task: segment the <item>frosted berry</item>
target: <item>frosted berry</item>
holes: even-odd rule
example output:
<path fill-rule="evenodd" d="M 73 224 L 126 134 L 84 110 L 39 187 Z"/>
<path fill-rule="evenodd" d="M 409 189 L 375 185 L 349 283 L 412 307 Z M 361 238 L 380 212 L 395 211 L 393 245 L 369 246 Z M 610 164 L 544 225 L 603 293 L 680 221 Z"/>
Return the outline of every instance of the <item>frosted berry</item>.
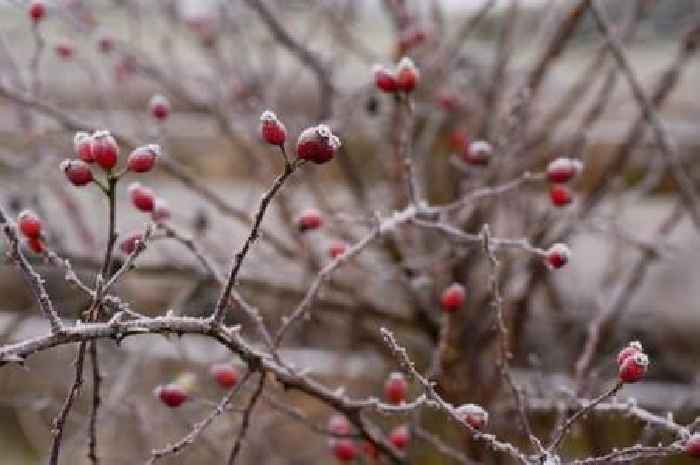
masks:
<path fill-rule="evenodd" d="M 26 238 L 38 238 L 41 236 L 42 228 L 42 223 L 39 217 L 31 210 L 25 210 L 20 212 L 17 218 L 17 223 L 20 231 Z"/>
<path fill-rule="evenodd" d="M 445 289 L 441 295 L 440 302 L 442 309 L 447 313 L 452 313 L 459 309 L 464 304 L 466 293 L 464 286 L 458 283 L 453 283 Z"/>
<path fill-rule="evenodd" d="M 345 416 L 339 414 L 335 414 L 330 417 L 328 421 L 328 428 L 329 432 L 335 435 L 349 435 L 351 432 L 351 426 L 349 422 Z"/>
<path fill-rule="evenodd" d="M 85 132 L 77 132 L 74 137 L 74 150 L 76 155 L 82 160 L 87 163 L 93 163 L 95 160 L 92 147 L 93 142 L 93 138 L 89 134 Z"/>
<path fill-rule="evenodd" d="M 410 441 L 410 431 L 406 425 L 401 425 L 392 430 L 389 436 L 390 441 L 396 448 L 401 450 L 405 449 L 408 445 Z"/>
<path fill-rule="evenodd" d="M 297 221 L 299 230 L 300 232 L 304 232 L 317 229 L 321 227 L 323 223 L 323 220 L 321 214 L 318 210 L 314 209 L 309 209 L 302 212 Z"/>
<path fill-rule="evenodd" d="M 481 406 L 474 404 L 464 404 L 457 408 L 456 411 L 457 415 L 462 419 L 470 426 L 475 429 L 482 429 L 487 426 L 489 417 L 488 412 Z"/>
<path fill-rule="evenodd" d="M 331 445 L 335 456 L 339 461 L 343 462 L 347 462 L 351 461 L 355 458 L 357 453 L 357 449 L 355 444 L 353 440 L 346 438 L 342 438 L 340 439 L 335 439 L 331 440 Z"/>
<path fill-rule="evenodd" d="M 395 93 L 398 89 L 398 85 L 396 77 L 392 71 L 383 66 L 379 65 L 375 65 L 373 71 L 374 77 L 374 81 L 377 88 L 383 92 L 388 93 Z"/>
<path fill-rule="evenodd" d="M 128 186 L 128 193 L 134 206 L 138 209 L 145 212 L 153 212 L 155 201 L 155 196 L 153 190 L 136 182 Z"/>
<path fill-rule="evenodd" d="M 73 160 L 65 160 L 60 164 L 60 168 L 64 173 L 69 182 L 75 186 L 85 186 L 93 181 L 93 175 L 88 164 L 82 160 L 75 159 Z"/>
<path fill-rule="evenodd" d="M 120 250 L 126 255 L 132 254 L 136 249 L 139 242 L 143 241 L 143 237 L 142 233 L 138 231 L 134 231 L 121 241 L 119 245 Z"/>
<path fill-rule="evenodd" d="M 215 380 L 222 388 L 227 389 L 233 388 L 237 383 L 239 378 L 238 373 L 236 369 L 233 365 L 229 364 L 217 364 L 212 366 L 210 371 L 212 376 Z"/>
<path fill-rule="evenodd" d="M 96 131 L 92 136 L 92 155 L 94 158 L 96 163 L 106 170 L 113 168 L 117 162 L 119 152 L 119 148 L 113 136 L 107 131 Z"/>
<path fill-rule="evenodd" d="M 547 167 L 547 176 L 550 181 L 556 183 L 563 183 L 568 181 L 577 175 L 583 168 L 582 162 L 578 160 L 561 157 L 563 158 L 558 158 L 549 163 Z"/>
<path fill-rule="evenodd" d="M 642 344 L 638 341 L 633 341 L 628 343 L 628 345 L 619 352 L 617 356 L 617 362 L 618 366 L 622 365 L 622 364 L 628 357 L 633 356 L 639 353 L 643 353 L 643 348 Z"/>
<path fill-rule="evenodd" d="M 141 173 L 150 171 L 153 167 L 157 158 L 160 154 L 161 149 L 159 145 L 152 144 L 135 148 L 129 155 L 127 159 L 127 168 L 131 171 Z"/>
<path fill-rule="evenodd" d="M 164 199 L 159 197 L 155 199 L 153 208 L 152 213 L 152 218 L 155 223 L 163 223 L 167 221 L 171 218 L 171 211 L 168 202 Z"/>
<path fill-rule="evenodd" d="M 285 125 L 277 118 L 276 114 L 269 110 L 264 112 L 263 112 L 260 118 L 260 131 L 262 139 L 269 144 L 279 146 L 283 146 L 286 140 L 287 132 Z"/>
<path fill-rule="evenodd" d="M 546 261 L 549 267 L 557 269 L 561 268 L 567 264 L 571 256 L 571 252 L 568 246 L 562 243 L 558 243 L 553 245 L 546 251 L 545 255 Z"/>
<path fill-rule="evenodd" d="M 324 124 L 319 124 L 318 126 L 307 128 L 300 135 L 297 142 L 297 154 L 300 159 L 308 160 L 318 164 L 324 163 L 334 158 L 336 152 L 341 145 L 340 139 L 332 133 L 331 128 Z"/>
<path fill-rule="evenodd" d="M 163 121 L 168 118 L 171 108 L 170 104 L 168 100 L 165 96 L 158 94 L 152 96 L 149 102 L 149 109 L 151 114 L 156 120 Z"/>
<path fill-rule="evenodd" d="M 493 148 L 490 143 L 483 141 L 474 141 L 465 146 L 462 159 L 467 163 L 474 165 L 484 165 L 488 164 L 493 154 Z"/>
<path fill-rule="evenodd" d="M 553 205 L 558 207 L 562 207 L 568 205 L 572 202 L 572 194 L 568 187 L 561 184 L 553 184 L 550 189 L 550 198 Z"/>
<path fill-rule="evenodd" d="M 55 53 L 61 58 L 65 60 L 71 59 L 74 53 L 74 48 L 72 43 L 66 40 L 63 40 L 56 44 L 54 48 Z"/>
<path fill-rule="evenodd" d="M 621 381 L 627 383 L 633 383 L 638 381 L 644 377 L 647 371 L 649 363 L 649 360 L 646 354 L 642 353 L 637 353 L 637 354 L 627 357 L 620 366 L 618 374 Z"/>
<path fill-rule="evenodd" d="M 685 451 L 689 456 L 700 458 L 700 433 L 693 433 L 687 440 L 685 446 Z"/>
<path fill-rule="evenodd" d="M 405 401 L 407 396 L 408 384 L 403 374 L 399 372 L 392 372 L 389 376 L 384 385 L 384 393 L 386 400 L 393 404 L 399 404 Z"/>
<path fill-rule="evenodd" d="M 346 253 L 348 246 L 345 242 L 337 240 L 332 242 L 329 248 L 329 254 L 331 258 L 336 258 Z"/>
<path fill-rule="evenodd" d="M 174 408 L 178 407 L 188 400 L 188 395 L 184 388 L 177 384 L 166 384 L 168 385 L 158 386 L 155 391 L 156 396 L 166 405 L 169 407 Z"/>
<path fill-rule="evenodd" d="M 41 0 L 32 0 L 29 6 L 28 13 L 30 18 L 34 23 L 38 23 L 40 21 L 45 17 L 46 13 L 46 8 L 45 3 Z"/>
<path fill-rule="evenodd" d="M 397 66 L 396 75 L 397 86 L 399 90 L 408 93 L 412 92 L 417 86 L 419 79 L 419 72 L 412 60 L 409 58 L 403 57 Z"/>

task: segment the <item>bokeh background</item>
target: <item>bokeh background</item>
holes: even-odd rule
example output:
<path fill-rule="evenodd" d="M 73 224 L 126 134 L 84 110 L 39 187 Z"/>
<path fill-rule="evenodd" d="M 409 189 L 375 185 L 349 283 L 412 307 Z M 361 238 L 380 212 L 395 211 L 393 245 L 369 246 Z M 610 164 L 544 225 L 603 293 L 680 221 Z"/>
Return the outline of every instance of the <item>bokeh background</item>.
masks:
<path fill-rule="evenodd" d="M 571 212 L 548 213 L 546 191 L 540 186 L 526 190 L 522 198 L 490 203 L 487 210 L 464 220 L 464 230 L 478 233 L 479 218 L 490 218 L 498 235 L 540 237 L 535 222 L 577 225 L 569 240 L 575 256 L 570 265 L 527 293 L 532 264 L 515 252 L 508 259 L 507 303 L 513 316 L 515 375 L 532 399 L 534 428 L 546 437 L 554 420 L 557 402 L 570 396 L 574 363 L 584 343 L 586 327 L 624 279 L 642 249 L 657 246 L 658 257 L 600 345 L 586 395 L 596 393 L 615 377 L 614 353 L 629 340 L 642 339 L 653 362 L 648 380 L 623 392 L 654 412 L 672 412 L 680 422 L 692 421 L 700 409 L 698 390 L 700 272 L 697 231 L 686 218 L 660 242 L 654 232 L 675 206 L 677 195 L 674 180 L 663 175 L 646 190 L 642 182 L 661 167 L 653 138 L 643 134 L 623 169 L 606 173 L 606 164 L 640 114 L 624 78 L 618 77 L 600 117 L 579 140 L 581 121 L 616 64 L 609 58 L 598 58 L 604 46 L 592 20 L 585 16 L 547 73 L 524 125 L 541 139 L 510 157 L 533 170 L 555 156 L 580 156 L 587 166 L 575 189 L 582 199 L 603 179 L 610 178 L 604 199 L 584 221 Z M 37 36 L 26 14 L 26 1 L 0 2 L 0 84 L 28 95 L 76 118 L 148 142 L 156 142 L 201 183 L 241 211 L 251 213 L 278 168 L 276 154 L 257 140 L 258 115 L 271 107 L 287 125 L 291 138 L 319 119 L 318 79 L 275 39 L 257 13 L 242 1 L 47 0 L 49 17 L 38 28 L 44 47 L 37 55 Z M 262 239 L 247 264 L 239 284 L 241 292 L 259 306 L 272 327 L 299 301 L 315 272 L 312 263 L 325 264 L 328 244 L 335 238 L 359 239 L 374 211 L 386 214 L 399 207 L 391 155 L 394 101 L 372 87 L 372 64 L 392 64 L 400 57 L 398 37 L 416 27 L 428 37 L 404 51 L 427 69 L 447 38 L 483 10 L 484 0 L 406 0 L 411 26 L 402 32 L 387 0 L 266 0 L 267 5 L 292 36 L 328 66 L 336 93 L 328 119 L 345 143 L 340 159 L 327 166 L 311 168 L 288 186 L 285 207 L 275 203 L 265 223 L 295 255 L 285 256 Z M 422 369 L 429 367 L 441 325 L 435 295 L 451 280 L 463 280 L 475 297 L 464 317 L 452 374 L 446 373 L 453 401 L 489 402 L 495 431 L 518 442 L 511 405 L 499 396 L 489 396 L 494 354 L 487 275 L 473 248 L 453 248 L 440 236 L 417 239 L 399 237 L 399 262 L 385 250 L 369 250 L 323 293 L 313 317 L 294 333 L 284 355 L 332 386 L 341 386 L 354 397 L 379 396 L 385 377 L 397 367 L 377 333 L 382 325 L 396 330 Z M 456 51 L 447 74 L 426 73 L 416 98 L 417 123 L 412 139 L 425 194 L 433 202 L 445 202 L 473 187 L 508 178 L 511 168 L 491 171 L 488 177 L 454 168 L 454 138 L 463 135 L 499 142 L 517 115 L 518 92 L 575 1 L 504 0 L 495 2 Z M 105 387 L 100 436 L 104 464 L 144 462 L 150 450 L 181 437 L 222 395 L 207 374 L 211 363 L 232 360 L 224 350 L 202 339 L 156 337 L 101 344 Z M 104 245 L 105 204 L 98 191 L 70 189 L 57 166 L 72 150 L 72 132 L 41 108 L 0 97 L 0 197 L 13 213 L 32 207 L 46 217 L 51 247 L 67 257 L 86 280 L 93 276 Z M 73 349 L 63 347 L 35 356 L 23 367 L 3 367 L 0 376 L 0 464 L 44 463 L 52 420 L 71 382 Z M 208 314 L 219 289 L 179 243 L 155 241 L 117 291 L 143 313 Z M 673 61 L 685 32 L 700 21 L 700 2 L 695 0 L 631 1 L 605 3 L 617 31 L 627 31 L 626 48 L 638 77 L 650 90 Z M 312 400 L 273 388 L 255 418 L 242 459 L 247 463 L 285 464 L 333 462 L 326 440 L 274 405 L 281 402 L 301 410 L 322 426 L 330 412 Z M 146 179 L 173 208 L 172 223 L 197 240 L 223 271 L 248 229 L 161 168 Z M 700 61 L 692 55 L 659 113 L 696 188 L 699 184 L 700 100 L 697 91 Z M 620 415 L 588 418 L 565 445 L 568 456 L 599 454 L 615 446 L 664 440 L 664 435 Z M 21 277 L 9 261 L 0 268 L 0 341 L 13 341 L 42 333 L 46 326 Z M 218 463 L 229 448 L 240 417 L 233 406 L 193 448 L 162 463 Z M 87 301 L 63 280 L 63 271 L 33 257 L 61 314 L 74 317 Z M 151 393 L 154 387 L 189 371 L 198 376 L 195 399 L 176 411 L 164 408 Z M 89 396 L 84 394 L 69 421 L 63 463 L 84 463 Z M 478 460 L 499 464 L 499 457 L 484 456 L 455 428 L 428 412 L 421 420 L 425 427 Z M 329 227 L 300 238 L 291 219 L 310 205 L 324 211 Z M 174 110 L 166 123 L 155 122 L 148 111 L 148 101 L 156 93 L 168 96 Z M 417 440 L 410 452 L 416 463 L 455 463 Z M 119 211 L 119 231 L 139 230 L 148 218 L 126 206 Z M 488 93 L 503 49 L 508 53 L 495 100 Z M 573 110 L 559 118 L 551 118 L 559 104 L 574 96 Z M 72 48 L 69 60 L 53 52 L 58 43 Z M 114 43 L 108 54 L 98 48 L 104 38 Z M 379 420 L 388 427 L 405 420 L 389 417 Z"/>

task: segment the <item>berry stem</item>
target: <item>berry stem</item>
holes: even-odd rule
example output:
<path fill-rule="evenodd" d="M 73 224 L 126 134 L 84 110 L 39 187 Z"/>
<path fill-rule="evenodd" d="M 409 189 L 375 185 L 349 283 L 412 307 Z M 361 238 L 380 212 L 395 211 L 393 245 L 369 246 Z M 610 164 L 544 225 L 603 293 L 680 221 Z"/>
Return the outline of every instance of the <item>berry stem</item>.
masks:
<path fill-rule="evenodd" d="M 584 406 L 566 420 L 561 427 L 557 429 L 551 444 L 547 448 L 547 452 L 551 453 L 551 452 L 555 451 L 565 437 L 567 433 L 579 418 L 589 412 L 606 399 L 616 395 L 618 391 L 622 388 L 624 383 L 622 381 L 618 381 L 614 386 Z"/>
<path fill-rule="evenodd" d="M 233 289 L 239 272 L 243 262 L 251 246 L 259 236 L 260 232 L 260 226 L 264 217 L 266 210 L 275 194 L 281 189 L 285 182 L 302 163 L 292 163 L 286 162 L 283 171 L 274 181 L 272 186 L 262 197 L 257 211 L 255 214 L 252 226 L 249 234 L 245 242 L 240 251 L 235 254 L 234 262 L 225 285 L 220 295 L 211 318 L 215 325 L 220 325 L 223 320 L 225 310 Z"/>

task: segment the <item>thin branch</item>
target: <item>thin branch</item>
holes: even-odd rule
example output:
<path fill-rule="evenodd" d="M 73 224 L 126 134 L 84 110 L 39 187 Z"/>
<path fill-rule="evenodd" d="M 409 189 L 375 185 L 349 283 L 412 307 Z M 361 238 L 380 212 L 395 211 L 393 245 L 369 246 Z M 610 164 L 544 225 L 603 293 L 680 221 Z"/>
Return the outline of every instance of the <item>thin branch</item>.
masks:
<path fill-rule="evenodd" d="M 248 403 L 243 415 L 241 426 L 230 455 L 227 462 L 228 465 L 234 465 L 239 454 L 242 448 L 243 442 L 249 428 L 252 415 L 252 413 L 263 391 L 265 383 L 265 375 L 263 371 L 260 376 L 258 384 Z"/>
<path fill-rule="evenodd" d="M 81 342 L 78 349 L 75 364 L 75 375 L 73 383 L 68 395 L 65 400 L 61 410 L 54 420 L 52 433 L 53 437 L 49 459 L 49 465 L 58 465 L 59 457 L 66 420 L 75 400 L 79 394 L 83 381 L 83 368 L 87 342 Z"/>
<path fill-rule="evenodd" d="M 637 102 L 655 137 L 657 145 L 677 183 L 679 188 L 679 193 L 696 227 L 700 229 L 700 201 L 691 180 L 682 165 L 676 149 L 655 110 L 652 102 L 647 96 L 633 69 L 621 43 L 618 38 L 614 35 L 602 9 L 597 0 L 588 0 L 596 25 L 605 38 L 612 54 L 630 86 L 634 97 Z"/>
<path fill-rule="evenodd" d="M 4 210 L 0 206 L 0 225 L 9 244 L 9 255 L 19 268 L 32 290 L 44 315 L 50 324 L 52 333 L 60 333 L 63 329 L 63 324 L 46 290 L 43 279 L 33 268 L 22 252 L 20 246 L 20 242 L 16 228 L 9 220 L 7 215 Z"/>
<path fill-rule="evenodd" d="M 286 162 L 284 167 L 284 171 L 276 178 L 271 187 L 262 197 L 258 208 L 255 214 L 252 226 L 248 236 L 241 250 L 235 254 L 234 262 L 232 266 L 225 285 L 219 297 L 211 320 L 216 324 L 220 324 L 224 318 L 227 305 L 233 289 L 236 283 L 236 279 L 245 258 L 250 248 L 260 235 L 260 227 L 265 214 L 266 210 L 275 194 L 281 189 L 285 182 L 294 172 L 299 165 L 294 163 Z"/>

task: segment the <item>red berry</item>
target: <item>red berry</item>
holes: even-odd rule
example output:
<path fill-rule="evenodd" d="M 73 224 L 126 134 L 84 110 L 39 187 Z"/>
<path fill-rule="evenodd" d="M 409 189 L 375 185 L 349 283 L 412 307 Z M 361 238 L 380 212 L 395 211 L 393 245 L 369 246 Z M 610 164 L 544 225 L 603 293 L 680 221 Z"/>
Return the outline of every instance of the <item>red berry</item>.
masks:
<path fill-rule="evenodd" d="M 462 105 L 461 99 L 458 95 L 447 90 L 443 90 L 438 93 L 436 100 L 437 104 L 446 112 L 453 112 L 459 110 Z M 456 150 L 461 150 L 464 145 L 460 145 Z"/>
<path fill-rule="evenodd" d="M 375 65 L 373 71 L 375 84 L 378 89 L 384 92 L 389 93 L 395 93 L 398 89 L 398 85 L 394 73 L 385 67 L 380 65 Z"/>
<path fill-rule="evenodd" d="M 113 50 L 115 45 L 114 41 L 111 37 L 107 36 L 102 36 L 98 41 L 98 50 L 103 53 L 109 53 Z"/>
<path fill-rule="evenodd" d="M 24 210 L 17 216 L 17 221 L 19 229 L 24 236 L 28 238 L 39 238 L 42 231 L 42 223 L 39 217 L 31 210 Z"/>
<path fill-rule="evenodd" d="M 225 389 L 229 389 L 234 387 L 237 383 L 239 378 L 238 373 L 236 369 L 233 365 L 229 364 L 216 364 L 211 367 L 211 374 L 220 386 Z"/>
<path fill-rule="evenodd" d="M 188 400 L 188 395 L 184 388 L 177 384 L 168 384 L 163 386 L 158 386 L 155 391 L 156 396 L 166 405 L 173 408 L 178 407 Z"/>
<path fill-rule="evenodd" d="M 638 353 L 628 357 L 624 360 L 619 368 L 618 374 L 621 381 L 627 383 L 633 383 L 638 381 L 643 378 L 647 371 L 649 363 L 649 360 L 646 354 L 642 353 Z"/>
<path fill-rule="evenodd" d="M 458 283 L 453 283 L 444 290 L 440 299 L 440 303 L 444 312 L 448 313 L 452 313 L 459 309 L 464 304 L 466 293 L 464 286 Z"/>
<path fill-rule="evenodd" d="M 346 253 L 348 246 L 345 242 L 338 240 L 334 240 L 331 244 L 329 248 L 329 254 L 331 258 L 336 258 Z"/>
<path fill-rule="evenodd" d="M 482 429 L 487 426 L 489 417 L 488 412 L 480 406 L 475 404 L 464 404 L 457 408 L 456 411 L 457 415 L 465 421 L 470 426 L 475 429 Z"/>
<path fill-rule="evenodd" d="M 562 207 L 567 205 L 572 202 L 572 194 L 570 190 L 565 186 L 561 184 L 553 184 L 550 189 L 550 198 L 553 205 L 558 207 Z"/>
<path fill-rule="evenodd" d="M 263 113 L 260 118 L 260 131 L 262 139 L 269 144 L 279 146 L 283 146 L 286 140 L 287 132 L 285 125 L 277 118 L 276 114 L 268 110 Z"/>
<path fill-rule="evenodd" d="M 60 163 L 60 168 L 64 173 L 67 179 L 75 186 L 85 186 L 93 181 L 93 175 L 88 164 L 82 160 L 71 160 L 67 159 Z"/>
<path fill-rule="evenodd" d="M 152 218 L 155 223 L 163 223 L 170 219 L 171 213 L 169 205 L 165 199 L 159 197 L 155 199 L 152 214 Z"/>
<path fill-rule="evenodd" d="M 63 40 L 55 45 L 54 49 L 57 55 L 61 58 L 65 60 L 72 58 L 74 52 L 74 48 L 72 43 L 66 40 Z"/>
<path fill-rule="evenodd" d="M 37 254 L 42 254 L 45 250 L 44 244 L 40 238 L 26 238 L 25 241 L 26 246 L 33 252 Z"/>
<path fill-rule="evenodd" d="M 338 414 L 331 416 L 328 421 L 328 428 L 329 432 L 335 435 L 349 435 L 351 432 L 351 426 L 349 422 L 345 416 Z"/>
<path fill-rule="evenodd" d="M 334 439 L 330 442 L 335 456 L 339 461 L 344 462 L 348 462 L 354 460 L 357 452 L 356 446 L 353 440 L 346 438 L 339 439 Z"/>
<path fill-rule="evenodd" d="M 155 201 L 155 196 L 153 190 L 136 182 L 128 186 L 128 192 L 134 206 L 138 209 L 145 212 L 153 212 Z"/>
<path fill-rule="evenodd" d="M 160 154 L 160 146 L 153 144 L 137 147 L 129 155 L 127 159 L 127 168 L 134 172 L 141 173 L 150 171 L 153 167 L 156 159 Z"/>
<path fill-rule="evenodd" d="M 685 446 L 685 452 L 689 455 L 695 457 L 700 457 L 700 433 L 693 433 L 687 440 Z"/>
<path fill-rule="evenodd" d="M 317 229 L 321 227 L 323 223 L 323 220 L 321 214 L 318 210 L 313 209 L 309 209 L 302 212 L 297 221 L 300 232 L 304 232 Z"/>
<path fill-rule="evenodd" d="M 410 441 L 410 433 L 408 427 L 405 425 L 401 425 L 392 430 L 389 436 L 390 442 L 397 448 L 401 450 L 406 448 Z"/>
<path fill-rule="evenodd" d="M 384 385 L 384 394 L 386 399 L 393 404 L 399 404 L 406 400 L 408 387 L 408 384 L 403 374 L 399 372 L 392 372 L 389 376 Z"/>
<path fill-rule="evenodd" d="M 340 139 L 332 133 L 330 127 L 324 124 L 319 124 L 318 126 L 307 128 L 300 135 L 297 142 L 297 154 L 300 159 L 308 160 L 318 164 L 326 162 L 334 158 L 336 152 L 341 145 Z"/>
<path fill-rule="evenodd" d="M 474 165 L 484 165 L 488 164 L 493 153 L 493 147 L 487 141 L 475 141 L 465 146 L 462 158 L 466 163 Z"/>
<path fill-rule="evenodd" d="M 452 150 L 461 152 L 466 150 L 466 148 L 469 143 L 468 131 L 459 129 L 453 129 L 449 136 L 449 145 Z"/>
<path fill-rule="evenodd" d="M 563 183 L 568 181 L 578 174 L 583 168 L 582 162 L 578 160 L 561 157 L 563 158 L 558 158 L 549 163 L 547 167 L 547 174 L 549 181 L 557 183 Z"/>
<path fill-rule="evenodd" d="M 135 232 L 130 233 L 127 237 L 120 242 L 119 247 L 122 252 L 126 255 L 132 254 L 136 249 L 139 242 L 143 241 L 143 237 L 142 233 L 138 231 L 133 231 Z"/>
<path fill-rule="evenodd" d="M 398 89 L 404 92 L 409 93 L 413 91 L 417 85 L 419 80 L 419 72 L 412 60 L 409 58 L 405 57 L 402 58 L 397 67 L 396 76 L 397 85 Z"/>
<path fill-rule="evenodd" d="M 570 259 L 571 255 L 571 252 L 567 245 L 560 243 L 558 243 L 551 246 L 545 253 L 546 261 L 549 267 L 557 269 L 566 265 Z"/>
<path fill-rule="evenodd" d="M 107 131 L 97 131 L 92 136 L 92 154 L 97 164 L 106 170 L 113 168 L 117 162 L 119 152 L 119 148 L 113 136 Z"/>
<path fill-rule="evenodd" d="M 632 341 L 618 353 L 617 358 L 617 363 L 619 367 L 628 357 L 638 354 L 636 353 L 643 353 L 643 349 L 642 344 L 638 341 Z"/>
<path fill-rule="evenodd" d="M 93 163 L 95 160 L 92 147 L 93 142 L 93 138 L 89 134 L 85 132 L 76 132 L 74 139 L 74 150 L 77 156 L 82 160 L 87 163 Z"/>
<path fill-rule="evenodd" d="M 159 121 L 163 121 L 168 118 L 171 109 L 170 104 L 168 100 L 165 96 L 158 94 L 153 95 L 149 102 L 149 108 L 152 116 Z"/>
<path fill-rule="evenodd" d="M 37 23 L 45 17 L 46 13 L 46 6 L 42 0 L 32 0 L 29 7 L 28 12 L 31 19 L 34 23 Z"/>

